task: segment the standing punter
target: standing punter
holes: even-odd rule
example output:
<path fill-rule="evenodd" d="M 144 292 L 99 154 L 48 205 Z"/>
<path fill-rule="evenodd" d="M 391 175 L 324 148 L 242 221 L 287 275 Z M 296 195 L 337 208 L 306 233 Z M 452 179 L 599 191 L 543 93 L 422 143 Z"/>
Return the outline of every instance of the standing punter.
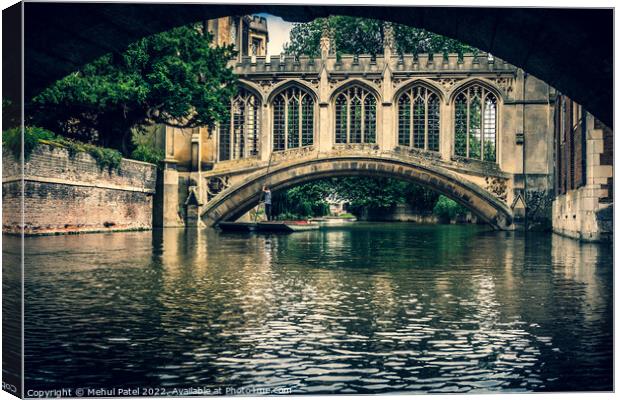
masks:
<path fill-rule="evenodd" d="M 272 197 L 271 192 L 268 186 L 264 186 L 263 189 L 264 195 L 265 211 L 267 218 L 268 222 L 272 220 Z"/>

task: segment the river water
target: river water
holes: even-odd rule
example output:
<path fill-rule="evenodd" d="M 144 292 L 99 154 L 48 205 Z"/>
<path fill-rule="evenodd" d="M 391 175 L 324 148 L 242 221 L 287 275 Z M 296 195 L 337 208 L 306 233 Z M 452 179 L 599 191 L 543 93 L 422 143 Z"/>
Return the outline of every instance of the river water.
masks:
<path fill-rule="evenodd" d="M 612 361 L 613 271 L 611 246 L 579 243 L 556 235 L 495 232 L 479 226 L 436 226 L 358 223 L 347 227 L 285 235 L 225 234 L 209 229 L 198 231 L 168 229 L 160 231 L 26 238 L 25 390 L 59 388 L 153 388 L 158 391 L 186 388 L 307 393 L 458 392 L 612 390 Z M 9 245 L 18 239 L 4 236 L 5 244 Z"/>

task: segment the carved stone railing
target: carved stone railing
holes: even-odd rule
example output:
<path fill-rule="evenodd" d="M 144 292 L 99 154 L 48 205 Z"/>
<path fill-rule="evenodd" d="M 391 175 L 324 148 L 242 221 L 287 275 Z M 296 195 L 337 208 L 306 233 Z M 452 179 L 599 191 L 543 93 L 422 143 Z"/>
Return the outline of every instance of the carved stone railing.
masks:
<path fill-rule="evenodd" d="M 424 157 L 435 160 L 441 160 L 441 155 L 439 152 L 421 149 L 405 146 L 397 146 L 394 151 L 396 155 L 400 155 L 406 157 Z"/>
<path fill-rule="evenodd" d="M 232 185 L 250 179 L 257 174 L 259 175 L 269 168 L 275 169 L 314 159 L 324 159 L 348 157 L 364 157 L 382 159 L 386 158 L 397 159 L 405 162 L 430 168 L 438 167 L 449 170 L 468 177 L 478 177 L 478 185 L 496 196 L 505 203 L 507 196 L 507 182 L 511 179 L 512 175 L 501 171 L 496 163 L 457 158 L 442 159 L 439 153 L 406 147 L 398 146 L 391 150 L 381 150 L 377 144 L 340 144 L 333 146 L 331 150 L 320 152 L 314 145 L 305 147 L 276 152 L 272 154 L 270 163 L 264 160 L 245 169 L 215 169 L 203 174 L 204 183 L 202 197 L 206 199 L 205 206 L 220 193 Z"/>
<path fill-rule="evenodd" d="M 276 151 L 272 152 L 270 160 L 271 164 L 275 164 L 284 161 L 292 160 L 301 158 L 305 158 L 312 155 L 316 155 L 317 153 L 315 146 L 311 145 L 297 148 L 289 149 L 282 151 Z"/>
<path fill-rule="evenodd" d="M 361 155 L 359 154 L 372 156 L 373 155 L 380 155 L 386 153 L 381 150 L 379 144 L 362 143 L 364 144 L 356 143 L 350 143 L 348 144 L 334 144 L 332 148 L 331 154 L 338 155 Z"/>
<path fill-rule="evenodd" d="M 445 55 L 441 53 L 412 55 L 414 54 L 394 55 L 386 59 L 381 55 L 343 55 L 339 57 L 332 55 L 325 60 L 303 56 L 297 58 L 293 56 L 264 56 L 244 57 L 234 65 L 234 72 L 242 77 L 247 74 L 275 73 L 318 74 L 324 64 L 330 73 L 374 73 L 381 74 L 388 63 L 393 72 L 498 72 L 516 72 L 516 67 L 496 57 L 492 57 L 487 53 L 482 52 L 477 54 L 465 54 L 461 57 L 454 53 Z"/>
<path fill-rule="evenodd" d="M 215 176 L 207 177 L 205 184 L 206 198 L 207 202 L 211 201 L 214 197 L 222 191 L 230 186 L 230 180 L 229 176 L 225 175 Z"/>

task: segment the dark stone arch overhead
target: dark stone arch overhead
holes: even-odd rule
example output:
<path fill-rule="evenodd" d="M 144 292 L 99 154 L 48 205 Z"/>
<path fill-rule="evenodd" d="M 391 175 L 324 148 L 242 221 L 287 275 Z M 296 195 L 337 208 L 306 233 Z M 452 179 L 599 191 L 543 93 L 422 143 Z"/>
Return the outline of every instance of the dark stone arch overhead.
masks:
<path fill-rule="evenodd" d="M 305 6 L 239 5 L 84 3 L 34 3 L 25 3 L 25 97 L 30 98 L 48 85 L 97 57 L 110 51 L 120 51 L 139 38 L 191 22 L 231 15 L 267 12 L 291 21 L 303 22 L 333 14 L 338 14 L 381 19 L 422 28 L 457 39 L 489 52 L 547 82 L 579 103 L 607 125 L 613 126 L 613 9 L 511 8 L 412 7 L 358 6 Z M 19 98 L 19 81 L 11 82 L 6 80 L 5 92 L 8 97 Z M 11 61 L 5 57 L 5 70 L 20 62 L 16 57 Z"/>

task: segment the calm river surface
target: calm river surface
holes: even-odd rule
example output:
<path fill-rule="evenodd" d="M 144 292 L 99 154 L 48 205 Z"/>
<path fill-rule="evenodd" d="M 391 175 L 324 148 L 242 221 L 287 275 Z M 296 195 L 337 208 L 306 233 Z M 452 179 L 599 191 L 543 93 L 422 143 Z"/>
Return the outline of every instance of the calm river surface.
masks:
<path fill-rule="evenodd" d="M 26 389 L 94 387 L 98 388 L 286 388 L 295 393 L 452 392 L 612 390 L 612 247 L 582 243 L 554 235 L 493 232 L 477 226 L 422 226 L 410 224 L 359 224 L 344 228 L 281 235 L 225 234 L 209 229 L 196 232 L 173 228 L 159 231 L 26 238 L 25 327 Z M 4 236 L 7 245 L 17 239 Z"/>

